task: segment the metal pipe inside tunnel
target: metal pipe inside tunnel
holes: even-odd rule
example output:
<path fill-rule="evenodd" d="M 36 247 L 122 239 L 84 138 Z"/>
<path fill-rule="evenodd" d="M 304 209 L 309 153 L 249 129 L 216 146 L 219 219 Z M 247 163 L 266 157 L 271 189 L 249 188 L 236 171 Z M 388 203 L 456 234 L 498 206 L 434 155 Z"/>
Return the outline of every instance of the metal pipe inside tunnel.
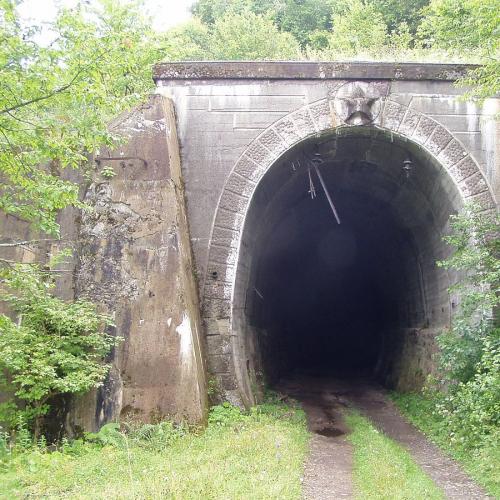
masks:
<path fill-rule="evenodd" d="M 448 276 L 434 264 L 447 251 L 441 239 L 449 215 L 459 207 L 451 180 L 421 152 L 404 143 L 392 142 L 385 138 L 357 135 L 354 129 L 352 134 L 314 146 L 321 154 L 322 190 L 317 188 L 304 160 L 309 144 L 290 152 L 268 172 L 257 188 L 246 219 L 243 240 L 246 249 L 237 265 L 249 269 L 247 280 L 237 280 L 236 287 L 246 287 L 246 305 L 235 305 L 236 324 L 243 324 L 250 377 L 270 383 L 297 372 L 318 372 L 346 376 L 374 376 L 391 386 L 409 385 L 418 386 L 432 367 L 433 336 L 449 319 Z M 413 158 L 411 173 L 405 168 L 408 157 Z M 340 213 L 342 224 L 331 214 Z"/>

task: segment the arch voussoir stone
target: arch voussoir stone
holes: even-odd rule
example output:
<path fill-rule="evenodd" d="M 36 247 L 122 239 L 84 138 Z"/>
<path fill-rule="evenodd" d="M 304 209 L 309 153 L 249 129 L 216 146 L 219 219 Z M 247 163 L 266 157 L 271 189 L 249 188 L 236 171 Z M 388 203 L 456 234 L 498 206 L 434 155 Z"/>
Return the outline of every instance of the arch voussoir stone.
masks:
<path fill-rule="evenodd" d="M 237 231 L 242 227 L 244 220 L 243 216 L 237 212 L 232 211 L 219 208 L 215 220 L 214 226 L 219 227 L 230 229 Z"/>
<path fill-rule="evenodd" d="M 288 148 L 292 146 L 300 141 L 302 137 L 297 129 L 294 121 L 289 114 L 274 124 L 274 130 L 280 135 L 287 145 Z"/>
<path fill-rule="evenodd" d="M 238 213 L 245 213 L 247 207 L 249 203 L 249 197 L 239 194 L 233 192 L 228 190 L 224 190 L 219 202 L 219 206 L 224 209 L 232 211 Z"/>
<path fill-rule="evenodd" d="M 421 114 L 407 107 L 407 110 L 402 121 L 399 126 L 397 131 L 401 134 L 407 137 L 411 137 L 416 129 L 418 125 L 421 118 Z"/>
<path fill-rule="evenodd" d="M 381 114 L 381 118 L 380 123 L 381 127 L 388 129 L 388 130 L 397 131 L 404 116 L 406 112 L 406 107 L 394 101 L 390 100 L 386 100 Z"/>
<path fill-rule="evenodd" d="M 422 115 L 418 124 L 414 132 L 413 131 L 412 139 L 420 145 L 424 145 L 437 127 L 438 127 L 438 123 L 435 120 L 424 115 Z"/>
<path fill-rule="evenodd" d="M 299 137 L 302 139 L 317 132 L 315 125 L 309 113 L 308 107 L 306 106 L 292 113 L 291 117 L 294 122 L 299 134 Z"/>
<path fill-rule="evenodd" d="M 323 99 L 307 106 L 311 117 L 315 123 L 317 131 L 320 132 L 331 129 L 334 125 L 332 119 L 332 112 L 329 101 L 327 99 Z"/>
<path fill-rule="evenodd" d="M 459 183 L 465 179 L 477 173 L 477 166 L 472 158 L 468 155 L 452 166 L 449 170 L 450 175 Z"/>
<path fill-rule="evenodd" d="M 239 231 L 237 231 L 217 226 L 215 226 L 212 235 L 212 241 L 214 245 L 220 246 L 236 248 L 238 247 L 238 243 Z"/>
<path fill-rule="evenodd" d="M 483 208 L 483 210 L 496 210 L 497 206 L 489 191 L 484 191 L 484 192 L 466 197 L 466 201 L 471 202 Z"/>
<path fill-rule="evenodd" d="M 258 137 L 259 141 L 270 151 L 274 158 L 277 158 L 287 150 L 287 146 L 282 137 L 272 128 L 267 130 Z"/>
<path fill-rule="evenodd" d="M 250 197 L 252 193 L 255 188 L 256 184 L 255 182 L 242 175 L 237 172 L 233 171 L 226 182 L 225 189 L 233 193 L 239 194 L 245 197 Z"/>
<path fill-rule="evenodd" d="M 237 258 L 237 249 L 234 247 L 224 246 L 220 246 L 213 243 L 211 245 L 210 257 L 210 261 L 213 262 L 228 265 L 235 265 Z M 239 232 L 238 237 L 240 236 L 241 232 Z"/>
<path fill-rule="evenodd" d="M 265 166 L 258 163 L 250 158 L 246 155 L 242 155 L 242 157 L 238 161 L 235 166 L 232 173 L 230 175 L 234 172 L 256 183 L 261 177 L 265 171 Z"/>
<path fill-rule="evenodd" d="M 487 184 L 481 172 L 476 172 L 471 176 L 458 183 L 459 188 L 464 197 L 465 198 L 469 198 L 482 193 L 489 192 Z"/>
<path fill-rule="evenodd" d="M 275 158 L 270 150 L 265 147 L 265 145 L 260 142 L 259 138 L 258 138 L 252 142 L 246 151 L 246 155 L 251 159 L 258 165 L 267 165 L 271 163 Z"/>
<path fill-rule="evenodd" d="M 424 145 L 428 151 L 429 151 L 436 157 L 448 144 L 453 138 L 451 134 L 442 126 L 438 125 L 430 136 L 428 140 Z"/>
<path fill-rule="evenodd" d="M 452 139 L 447 145 L 439 154 L 437 158 L 442 165 L 448 169 L 449 169 L 461 160 L 463 160 L 467 155 L 467 153 L 463 147 L 456 139 Z"/>

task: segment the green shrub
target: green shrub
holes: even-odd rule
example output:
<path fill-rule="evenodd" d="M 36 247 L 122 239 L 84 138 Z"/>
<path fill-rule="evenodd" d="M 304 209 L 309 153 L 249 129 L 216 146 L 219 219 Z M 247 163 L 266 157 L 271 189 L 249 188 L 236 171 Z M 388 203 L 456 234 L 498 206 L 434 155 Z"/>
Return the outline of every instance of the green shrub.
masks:
<path fill-rule="evenodd" d="M 247 418 L 238 407 L 234 406 L 227 402 L 225 402 L 220 405 L 213 406 L 210 411 L 208 419 L 209 425 L 222 426 L 220 427 L 230 426 L 242 422 Z"/>
<path fill-rule="evenodd" d="M 476 206 L 466 206 L 462 213 L 451 217 L 450 224 L 452 231 L 444 240 L 454 247 L 452 255 L 437 265 L 459 273 L 461 280 L 449 291 L 459 298 L 458 311 L 453 318 L 451 326 L 439 336 L 438 374 L 428 384 L 422 395 L 395 395 L 394 399 L 411 420 L 434 440 L 466 465 L 471 474 L 495 495 L 500 493 L 500 330 L 493 315 L 500 303 L 500 268 L 498 235 L 500 227 L 498 215 L 484 212 Z"/>
<path fill-rule="evenodd" d="M 110 318 L 97 312 L 95 305 L 82 299 L 69 303 L 51 295 L 54 285 L 51 274 L 37 265 L 18 264 L 0 270 L 0 298 L 8 303 L 16 319 L 0 314 L 0 385 L 7 389 L 7 393 L 13 395 L 12 399 L 0 405 L 0 421 L 15 430 L 19 417 L 33 429 L 35 441 L 39 436 L 42 417 L 49 411 L 51 398 L 58 395 L 84 393 L 102 384 L 111 365 L 103 363 L 104 358 L 120 339 L 103 331 L 112 324 Z"/>

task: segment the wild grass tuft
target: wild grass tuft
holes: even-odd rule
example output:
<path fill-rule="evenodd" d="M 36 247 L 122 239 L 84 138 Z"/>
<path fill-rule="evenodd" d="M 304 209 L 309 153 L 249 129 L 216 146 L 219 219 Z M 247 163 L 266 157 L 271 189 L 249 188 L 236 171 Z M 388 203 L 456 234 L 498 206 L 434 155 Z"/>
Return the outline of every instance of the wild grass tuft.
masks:
<path fill-rule="evenodd" d="M 128 499 L 132 498 L 151 499 L 163 498 L 202 499 L 226 498 L 237 499 L 299 499 L 301 495 L 301 478 L 308 440 L 304 412 L 295 407 L 272 403 L 253 408 L 248 414 L 228 404 L 212 408 L 209 426 L 203 431 L 194 431 L 168 422 L 132 428 L 109 424 L 98 433 L 86 435 L 86 439 L 63 443 L 54 452 L 34 445 L 28 450 L 11 453 L 9 460 L 4 460 L 0 472 L 0 498 L 34 497 L 57 498 Z"/>
<path fill-rule="evenodd" d="M 391 499 L 420 500 L 424 498 L 428 500 L 443 499 L 443 495 L 434 483 L 420 468 L 405 449 L 378 430 L 365 418 L 355 411 L 345 418 L 352 431 L 348 439 L 354 446 L 354 458 L 353 479 L 356 497 L 363 500 L 374 499 L 387 500 Z"/>

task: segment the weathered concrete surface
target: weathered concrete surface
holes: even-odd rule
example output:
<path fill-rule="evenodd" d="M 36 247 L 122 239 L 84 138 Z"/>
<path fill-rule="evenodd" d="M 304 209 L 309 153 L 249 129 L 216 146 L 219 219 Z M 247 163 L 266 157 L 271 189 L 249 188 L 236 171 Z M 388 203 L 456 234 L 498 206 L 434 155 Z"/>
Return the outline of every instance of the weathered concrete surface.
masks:
<path fill-rule="evenodd" d="M 149 421 L 164 417 L 195 422 L 203 421 L 206 408 L 205 372 L 201 350 L 199 310 L 184 203 L 174 112 L 171 101 L 155 94 L 147 103 L 114 123 L 112 128 L 127 141 L 119 148 L 102 151 L 97 160 L 95 180 L 88 188 L 84 199 L 93 209 L 82 212 L 79 239 L 79 263 L 76 276 L 76 295 L 89 298 L 114 316 L 114 332 L 124 339 L 111 357 L 113 367 L 103 387 L 77 402 L 69 421 L 71 425 L 94 430 L 105 422 L 119 418 Z M 102 173 L 106 167 L 113 169 L 115 176 L 106 180 Z"/>
<path fill-rule="evenodd" d="M 408 248 L 396 258 L 398 269 L 391 269 L 386 253 L 379 279 L 390 277 L 391 288 L 401 290 L 394 297 L 399 318 L 397 326 L 399 359 L 388 362 L 382 355 L 379 365 L 382 374 L 395 385 L 403 387 L 414 377 L 421 381 L 430 367 L 427 341 L 450 320 L 452 306 L 445 290 L 456 278 L 435 269 L 435 261 L 446 256 L 447 251 L 441 241 L 449 215 L 467 201 L 474 201 L 488 210 L 496 207 L 496 197 L 500 192 L 500 170 L 498 166 L 497 99 L 488 99 L 483 106 L 458 101 L 463 90 L 454 86 L 453 80 L 464 74 L 468 67 L 452 65 L 348 63 L 177 63 L 160 65 L 154 70 L 159 92 L 172 97 L 176 106 L 192 241 L 202 297 L 205 334 L 208 340 L 208 365 L 230 401 L 252 404 L 260 367 L 257 353 L 264 338 L 248 318 L 248 301 L 252 301 L 259 250 L 256 240 L 261 239 L 261 250 L 272 237 L 272 232 L 259 236 L 260 228 L 273 225 L 272 198 L 281 185 L 268 180 L 278 171 L 285 171 L 300 155 L 300 149 L 321 142 L 334 144 L 337 138 L 354 138 L 364 134 L 386 142 L 374 164 L 382 167 L 387 177 L 374 184 L 371 179 L 348 187 L 388 205 L 400 229 L 399 238 Z M 415 156 L 427 176 L 398 197 L 396 177 L 407 154 Z M 367 163 L 373 151 L 368 143 L 350 160 Z M 331 175 L 337 175 L 334 153 L 328 158 Z"/>
<path fill-rule="evenodd" d="M 302 61 L 298 62 L 282 61 L 268 62 L 246 61 L 220 61 L 216 62 L 185 62 L 163 63 L 156 65 L 154 69 L 153 78 L 156 82 L 173 79 L 205 80 L 236 79 L 256 80 L 283 79 L 295 80 L 310 79 L 375 79 L 380 78 L 396 80 L 445 80 L 452 81 L 465 74 L 469 68 L 474 68 L 474 65 L 460 65 L 421 63 L 365 62 L 320 62 Z"/>

